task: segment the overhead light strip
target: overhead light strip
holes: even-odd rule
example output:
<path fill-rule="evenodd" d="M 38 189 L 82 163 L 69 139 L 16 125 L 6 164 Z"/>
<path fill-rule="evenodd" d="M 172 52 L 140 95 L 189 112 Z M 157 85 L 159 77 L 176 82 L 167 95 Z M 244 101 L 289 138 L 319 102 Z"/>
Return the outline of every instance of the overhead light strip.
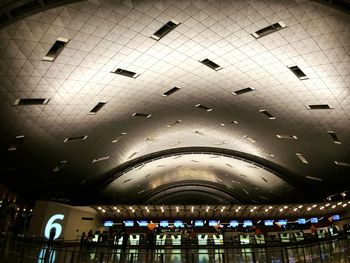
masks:
<path fill-rule="evenodd" d="M 122 132 L 117 138 L 112 141 L 112 143 L 114 143 L 118 142 L 121 138 L 127 134 L 126 132 Z"/>
<path fill-rule="evenodd" d="M 102 157 L 92 160 L 92 163 L 100 162 L 101 161 L 107 160 L 111 157 L 109 156 L 105 156 L 103 157 Z"/>
<path fill-rule="evenodd" d="M 65 139 L 63 142 L 65 143 L 70 142 L 82 140 L 86 140 L 88 137 L 88 135 L 83 136 L 71 137 Z"/>
<path fill-rule="evenodd" d="M 232 92 L 233 95 L 239 95 L 250 92 L 255 91 L 255 89 L 251 87 L 247 87 L 247 88 L 242 89 Z"/>
<path fill-rule="evenodd" d="M 171 20 L 168 22 L 159 29 L 152 35 L 150 37 L 153 39 L 158 41 L 169 33 L 177 27 L 180 23 L 178 21 L 174 20 Z"/>
<path fill-rule="evenodd" d="M 64 161 L 60 161 L 59 165 L 54 168 L 53 171 L 53 172 L 57 172 L 61 170 L 67 163 L 69 161 L 65 160 Z"/>
<path fill-rule="evenodd" d="M 163 97 L 167 97 L 180 90 L 181 88 L 176 86 L 175 87 L 169 90 L 163 94 L 162 95 Z"/>
<path fill-rule="evenodd" d="M 16 136 L 14 141 L 10 146 L 8 149 L 8 151 L 16 151 L 19 147 L 23 141 L 23 140 L 25 136 L 23 135 L 18 135 L 20 136 Z"/>
<path fill-rule="evenodd" d="M 210 68 L 216 71 L 218 71 L 222 69 L 223 68 L 214 62 L 206 58 L 207 59 L 205 59 L 201 61 L 200 62 Z"/>
<path fill-rule="evenodd" d="M 108 102 L 102 101 L 100 102 L 91 110 L 89 114 L 92 115 L 96 114 L 100 109 L 101 111 L 101 108 Z"/>
<path fill-rule="evenodd" d="M 152 115 L 151 114 L 139 113 L 134 113 L 133 112 L 132 117 L 150 118 Z"/>
<path fill-rule="evenodd" d="M 301 80 L 307 80 L 308 78 L 306 74 L 297 66 L 290 66 L 292 67 L 287 67 Z"/>
<path fill-rule="evenodd" d="M 259 112 L 263 114 L 269 118 L 271 120 L 277 119 L 276 118 L 276 117 L 272 115 L 272 114 L 265 110 L 259 110 Z"/>
<path fill-rule="evenodd" d="M 322 178 L 310 176 L 306 175 L 306 178 L 311 180 L 318 181 L 323 181 L 323 179 Z"/>
<path fill-rule="evenodd" d="M 296 155 L 302 163 L 307 164 L 309 163 L 304 156 L 300 153 L 296 153 Z"/>
<path fill-rule="evenodd" d="M 45 105 L 51 100 L 48 98 L 19 98 L 21 99 L 16 99 L 13 105 L 15 106 L 20 105 L 26 106 L 33 105 Z"/>
<path fill-rule="evenodd" d="M 253 36 L 257 39 L 273 33 L 283 29 L 287 27 L 285 23 L 281 21 L 276 23 L 275 23 L 271 25 L 261 29 L 253 33 L 252 32 L 252 37 Z"/>
<path fill-rule="evenodd" d="M 208 112 L 212 111 L 212 109 L 205 106 L 201 104 L 196 104 L 195 107 L 202 109 Z"/>
<path fill-rule="evenodd" d="M 327 131 L 327 132 L 330 136 L 335 144 L 341 144 L 341 143 L 338 137 L 335 133 L 334 131 Z"/>
<path fill-rule="evenodd" d="M 49 61 L 51 62 L 55 60 L 56 58 L 60 53 L 66 45 L 68 42 L 70 40 L 65 38 L 59 37 L 55 42 L 48 52 L 43 58 L 44 61 Z"/>
<path fill-rule="evenodd" d="M 282 139 L 294 139 L 294 140 L 298 139 L 297 136 L 293 135 L 278 135 L 280 134 L 276 135 L 277 138 Z"/>
<path fill-rule="evenodd" d="M 119 68 L 114 71 L 110 73 L 112 73 L 120 75 L 127 77 L 133 78 L 137 78 L 140 74 L 138 74 L 134 72 Z"/>
<path fill-rule="evenodd" d="M 334 161 L 335 164 L 341 166 L 345 166 L 350 167 L 350 163 L 345 162 L 341 161 Z"/>
<path fill-rule="evenodd" d="M 307 109 L 312 110 L 317 110 L 328 109 L 332 109 L 332 107 L 330 105 L 326 104 L 316 104 L 312 105 L 306 105 Z"/>

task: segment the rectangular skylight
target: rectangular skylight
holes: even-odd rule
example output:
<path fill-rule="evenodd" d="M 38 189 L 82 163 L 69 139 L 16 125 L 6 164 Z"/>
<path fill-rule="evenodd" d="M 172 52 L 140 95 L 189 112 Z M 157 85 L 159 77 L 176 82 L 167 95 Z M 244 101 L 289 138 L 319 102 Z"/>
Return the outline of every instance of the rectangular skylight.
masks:
<path fill-rule="evenodd" d="M 151 35 L 151 38 L 158 41 L 159 40 L 176 28 L 180 23 L 175 20 L 171 20 L 168 22 L 154 33 L 155 34 Z"/>
<path fill-rule="evenodd" d="M 345 166 L 350 167 L 350 163 L 339 161 L 334 161 L 335 164 L 341 166 Z"/>
<path fill-rule="evenodd" d="M 8 151 L 13 151 L 17 150 L 20 145 L 22 142 L 25 136 L 23 135 L 18 135 L 20 136 L 16 136 L 14 142 L 12 143 L 8 149 Z"/>
<path fill-rule="evenodd" d="M 332 109 L 332 107 L 330 105 L 326 104 L 316 104 L 312 105 L 306 105 L 307 109 L 311 110 L 315 110 L 328 109 Z"/>
<path fill-rule="evenodd" d="M 308 162 L 304 156 L 300 153 L 296 153 L 296 155 L 302 163 L 307 164 L 308 164 Z"/>
<path fill-rule="evenodd" d="M 266 116 L 271 120 L 273 120 L 277 118 L 275 117 L 267 111 L 265 110 L 259 110 L 259 112 L 260 112 Z"/>
<path fill-rule="evenodd" d="M 217 71 L 223 68 L 221 67 L 217 64 L 214 62 L 206 58 L 207 59 L 205 59 L 201 61 L 200 62 L 205 65 L 214 70 Z"/>
<path fill-rule="evenodd" d="M 297 66 L 290 66 L 292 67 L 288 67 L 300 80 L 304 80 L 308 79 L 308 78 L 304 72 Z"/>
<path fill-rule="evenodd" d="M 134 117 L 138 117 L 147 118 L 151 117 L 151 114 L 139 113 L 133 113 L 132 116 Z"/>
<path fill-rule="evenodd" d="M 137 78 L 140 74 L 123 69 L 117 68 L 119 69 L 114 70 L 116 71 L 110 72 L 112 73 L 128 77 L 133 78 Z"/>
<path fill-rule="evenodd" d="M 65 160 L 64 161 L 60 161 L 59 165 L 54 168 L 53 171 L 53 172 L 57 172 L 61 170 L 67 163 L 69 161 Z"/>
<path fill-rule="evenodd" d="M 176 87 L 174 87 L 163 94 L 161 95 L 164 97 L 165 97 L 169 96 L 178 91 L 182 88 L 178 87 L 174 86 Z"/>
<path fill-rule="evenodd" d="M 65 46 L 68 43 L 69 39 L 59 37 L 50 49 L 47 54 L 43 58 L 44 61 L 54 61 L 57 56 L 58 56 Z"/>
<path fill-rule="evenodd" d="M 208 112 L 212 111 L 212 109 L 205 106 L 201 104 L 196 104 L 195 107 L 205 110 Z"/>
<path fill-rule="evenodd" d="M 16 99 L 14 103 L 14 105 L 44 105 L 48 103 L 50 99 L 46 98 L 23 98 L 19 99 Z"/>
<path fill-rule="evenodd" d="M 255 89 L 251 87 L 247 87 L 247 88 L 242 89 L 232 92 L 233 95 L 239 95 L 250 92 L 254 91 Z"/>
<path fill-rule="evenodd" d="M 276 23 L 275 23 L 271 25 L 261 29 L 251 34 L 256 38 L 257 39 L 270 34 L 278 31 L 287 27 L 285 23 L 281 21 Z"/>
<path fill-rule="evenodd" d="M 65 139 L 63 142 L 65 143 L 70 142 L 82 140 L 86 140 L 88 136 L 89 135 L 87 135 L 83 136 L 71 137 Z"/>
<path fill-rule="evenodd" d="M 105 101 L 102 101 L 100 102 L 91 110 L 89 114 L 90 114 L 92 115 L 97 113 L 106 103 Z"/>
<path fill-rule="evenodd" d="M 335 133 L 334 131 L 327 131 L 327 132 L 331 137 L 334 143 L 337 144 L 341 144 L 341 143 L 338 137 Z"/>
<path fill-rule="evenodd" d="M 282 139 L 297 139 L 297 136 L 293 135 L 276 135 L 277 138 Z"/>

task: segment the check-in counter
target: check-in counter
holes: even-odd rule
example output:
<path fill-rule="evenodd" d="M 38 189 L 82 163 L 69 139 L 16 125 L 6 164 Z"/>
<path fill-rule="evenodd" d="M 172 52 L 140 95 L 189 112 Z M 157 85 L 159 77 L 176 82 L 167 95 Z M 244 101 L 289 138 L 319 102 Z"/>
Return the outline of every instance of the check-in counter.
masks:
<path fill-rule="evenodd" d="M 223 235 L 221 234 L 213 234 L 213 237 L 214 245 L 223 245 Z"/>
<path fill-rule="evenodd" d="M 171 238 L 172 245 L 181 245 L 181 235 L 179 234 L 173 234 L 172 233 Z"/>
<path fill-rule="evenodd" d="M 198 245 L 208 245 L 208 234 L 197 234 Z"/>
<path fill-rule="evenodd" d="M 164 234 L 157 234 L 156 237 L 156 245 L 165 245 L 166 240 L 167 236 Z"/>
<path fill-rule="evenodd" d="M 140 235 L 138 234 L 131 234 L 129 237 L 130 246 L 131 245 L 139 245 L 140 243 Z"/>

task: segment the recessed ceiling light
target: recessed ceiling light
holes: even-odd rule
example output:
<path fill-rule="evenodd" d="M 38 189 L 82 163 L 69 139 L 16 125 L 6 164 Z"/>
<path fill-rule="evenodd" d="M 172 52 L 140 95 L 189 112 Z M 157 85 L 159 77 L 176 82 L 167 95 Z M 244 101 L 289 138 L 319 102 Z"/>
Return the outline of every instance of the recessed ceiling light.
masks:
<path fill-rule="evenodd" d="M 308 162 L 304 156 L 300 153 L 296 153 L 296 155 L 302 163 L 307 164 L 308 164 Z"/>
<path fill-rule="evenodd" d="M 259 112 L 263 114 L 269 118 L 271 120 L 273 120 L 277 118 L 275 117 L 267 111 L 265 110 L 259 110 Z"/>
<path fill-rule="evenodd" d="M 247 88 L 242 89 L 232 92 L 233 95 L 239 95 L 250 92 L 254 91 L 255 89 L 251 87 L 247 87 Z"/>
<path fill-rule="evenodd" d="M 87 135 L 83 136 L 71 137 L 65 139 L 63 142 L 65 143 L 70 142 L 82 140 L 86 140 L 88 136 L 89 135 Z"/>
<path fill-rule="evenodd" d="M 278 135 L 280 134 L 276 135 L 277 138 L 282 139 L 294 139 L 294 140 L 298 139 L 297 136 L 293 135 Z"/>
<path fill-rule="evenodd" d="M 169 90 L 163 94 L 162 95 L 163 97 L 167 97 L 180 90 L 182 88 L 178 87 L 173 87 L 173 88 Z"/>
<path fill-rule="evenodd" d="M 219 65 L 212 61 L 206 58 L 207 59 L 205 59 L 201 61 L 200 62 L 210 68 L 216 71 L 217 71 L 223 68 L 219 66 Z"/>
<path fill-rule="evenodd" d="M 340 140 L 339 139 L 335 133 L 334 131 L 327 131 L 327 132 L 331 137 L 334 143 L 337 144 L 341 144 Z"/>
<path fill-rule="evenodd" d="M 23 135 L 18 135 L 20 136 L 16 136 L 14 141 L 10 146 L 8 149 L 8 151 L 14 151 L 18 149 L 18 148 L 21 144 L 25 136 Z"/>
<path fill-rule="evenodd" d="M 67 43 L 68 43 L 69 39 L 59 37 L 55 42 L 46 55 L 43 59 L 45 61 L 54 61 L 54 60 L 59 54 L 63 49 Z"/>
<path fill-rule="evenodd" d="M 205 106 L 201 104 L 196 104 L 195 107 L 205 110 L 208 112 L 212 111 L 212 109 Z"/>
<path fill-rule="evenodd" d="M 150 114 L 140 113 L 133 113 L 132 116 L 134 117 L 138 117 L 149 118 L 153 115 Z"/>
<path fill-rule="evenodd" d="M 112 73 L 128 77 L 132 78 L 136 78 L 141 74 L 138 74 L 134 72 L 123 69 L 117 68 L 119 69 L 114 70 L 116 71 L 110 72 Z"/>
<path fill-rule="evenodd" d="M 107 103 L 104 101 L 99 102 L 92 110 L 91 110 L 89 114 L 95 114 Z"/>
<path fill-rule="evenodd" d="M 280 21 L 280 22 L 272 24 L 272 25 L 266 27 L 259 30 L 252 34 L 256 39 L 257 39 L 270 34 L 278 31 L 287 27 L 284 22 Z"/>
<path fill-rule="evenodd" d="M 297 66 L 290 66 L 292 67 L 288 67 L 300 80 L 304 80 L 308 79 L 308 78 L 304 72 Z"/>
<path fill-rule="evenodd" d="M 326 104 L 317 104 L 313 105 L 306 105 L 307 109 L 311 110 L 315 110 L 328 109 L 332 109 L 332 107 L 330 105 Z"/>
<path fill-rule="evenodd" d="M 158 41 L 159 40 L 176 28 L 180 23 L 175 20 L 171 20 L 164 25 L 151 36 L 149 36 L 153 39 Z"/>
<path fill-rule="evenodd" d="M 230 123 L 234 124 L 238 124 L 238 121 L 235 121 L 235 120 Z"/>
<path fill-rule="evenodd" d="M 26 106 L 31 105 L 44 105 L 48 103 L 50 99 L 44 98 L 23 98 L 19 99 L 16 99 L 13 105 L 17 106 L 18 105 L 22 105 Z"/>

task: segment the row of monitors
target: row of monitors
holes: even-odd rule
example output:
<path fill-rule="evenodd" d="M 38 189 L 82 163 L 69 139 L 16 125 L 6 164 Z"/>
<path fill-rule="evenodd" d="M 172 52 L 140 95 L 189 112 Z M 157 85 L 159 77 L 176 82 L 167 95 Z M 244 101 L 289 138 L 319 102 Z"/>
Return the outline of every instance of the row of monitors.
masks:
<path fill-rule="evenodd" d="M 230 220 L 229 227 L 237 227 L 241 224 L 244 227 L 248 227 L 253 226 L 253 220 L 243 220 L 243 222 L 239 223 L 238 220 Z M 296 221 L 291 222 L 296 223 L 301 225 L 305 224 L 309 222 L 313 224 L 318 223 L 319 219 L 317 217 L 313 217 L 307 220 L 305 218 L 301 218 Z M 274 224 L 281 225 L 286 225 L 288 221 L 286 220 L 264 220 L 264 226 L 273 226 Z M 194 220 L 194 227 L 203 227 L 207 222 L 203 220 Z M 184 227 L 184 224 L 182 220 L 174 220 L 172 226 L 179 228 Z M 208 226 L 224 226 L 220 225 L 220 221 L 216 220 L 208 220 Z M 131 227 L 135 226 L 135 222 L 132 220 L 123 221 L 125 227 Z M 139 227 L 146 227 L 150 223 L 146 220 L 137 221 Z M 169 220 L 160 220 L 159 227 L 169 227 Z M 104 224 L 105 227 L 113 226 L 113 221 L 105 221 Z M 340 219 L 340 215 L 333 215 L 332 218 L 333 221 L 336 221 Z M 191 226 L 193 223 L 191 220 Z"/>

